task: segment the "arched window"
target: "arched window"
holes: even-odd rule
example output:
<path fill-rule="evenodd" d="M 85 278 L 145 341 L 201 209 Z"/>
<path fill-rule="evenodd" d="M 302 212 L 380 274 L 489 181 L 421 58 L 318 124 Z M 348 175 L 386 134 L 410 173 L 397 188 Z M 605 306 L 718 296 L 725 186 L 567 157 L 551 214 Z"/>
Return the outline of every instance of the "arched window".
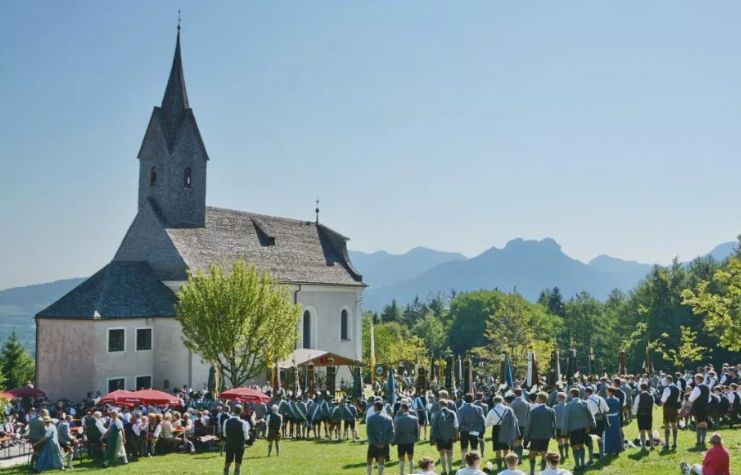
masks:
<path fill-rule="evenodd" d="M 349 316 L 347 310 L 343 309 L 341 313 L 340 331 L 342 340 L 349 340 Z"/>
<path fill-rule="evenodd" d="M 191 188 L 192 176 L 191 168 L 189 167 L 184 169 L 184 186 L 187 188 Z"/>
<path fill-rule="evenodd" d="M 303 315 L 303 348 L 311 348 L 311 316 L 310 311 L 306 310 Z"/>
<path fill-rule="evenodd" d="M 150 186 L 155 186 L 157 181 L 157 170 L 155 166 L 152 166 L 150 170 Z"/>

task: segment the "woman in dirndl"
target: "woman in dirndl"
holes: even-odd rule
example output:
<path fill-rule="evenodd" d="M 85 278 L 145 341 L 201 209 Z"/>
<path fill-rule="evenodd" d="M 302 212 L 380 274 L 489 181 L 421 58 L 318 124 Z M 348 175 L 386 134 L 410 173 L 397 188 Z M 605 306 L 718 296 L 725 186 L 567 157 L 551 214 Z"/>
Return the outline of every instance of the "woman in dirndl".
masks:
<path fill-rule="evenodd" d="M 620 418 L 621 404 L 619 399 L 615 397 L 615 389 L 611 387 L 607 389 L 608 395 L 606 399 L 609 411 L 606 417 L 606 425 L 603 439 L 604 453 L 610 455 L 616 455 L 624 450 L 624 446 Z"/>
<path fill-rule="evenodd" d="M 106 449 L 105 453 L 104 466 L 107 467 L 120 458 L 125 465 L 128 461 L 125 449 L 125 440 L 124 429 L 122 420 L 118 416 L 117 411 L 111 411 L 109 415 L 110 419 L 109 427 L 104 436 L 106 443 Z"/>

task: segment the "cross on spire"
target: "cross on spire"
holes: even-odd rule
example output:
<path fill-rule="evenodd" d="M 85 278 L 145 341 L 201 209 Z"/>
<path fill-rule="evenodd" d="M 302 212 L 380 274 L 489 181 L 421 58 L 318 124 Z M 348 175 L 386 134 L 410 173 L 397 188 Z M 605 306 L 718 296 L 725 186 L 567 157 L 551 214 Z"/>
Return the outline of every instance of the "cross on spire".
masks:
<path fill-rule="evenodd" d="M 315 201 L 316 205 L 315 212 L 316 215 L 315 222 L 317 225 L 319 222 L 319 213 L 320 211 L 319 206 L 320 200 L 317 198 Z"/>
<path fill-rule="evenodd" d="M 179 31 L 181 28 L 181 11 L 179 8 L 178 13 L 178 17 L 177 30 Z"/>

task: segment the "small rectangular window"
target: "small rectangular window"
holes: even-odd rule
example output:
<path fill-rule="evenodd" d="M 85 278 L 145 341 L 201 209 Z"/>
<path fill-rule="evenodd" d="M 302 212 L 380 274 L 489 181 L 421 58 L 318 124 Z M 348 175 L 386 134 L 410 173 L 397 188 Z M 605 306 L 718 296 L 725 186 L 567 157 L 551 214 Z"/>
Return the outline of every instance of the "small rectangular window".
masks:
<path fill-rule="evenodd" d="M 108 329 L 108 352 L 121 352 L 125 351 L 125 329 Z"/>
<path fill-rule="evenodd" d="M 136 378 L 136 388 L 137 390 L 144 389 L 150 389 L 152 385 L 151 382 L 151 376 L 140 376 Z"/>
<path fill-rule="evenodd" d="M 137 329 L 136 334 L 136 347 L 137 351 L 143 351 L 152 349 L 152 328 L 147 328 L 145 329 Z"/>
<path fill-rule="evenodd" d="M 111 392 L 117 390 L 121 390 L 125 389 L 125 378 L 113 378 L 108 380 L 108 392 Z"/>

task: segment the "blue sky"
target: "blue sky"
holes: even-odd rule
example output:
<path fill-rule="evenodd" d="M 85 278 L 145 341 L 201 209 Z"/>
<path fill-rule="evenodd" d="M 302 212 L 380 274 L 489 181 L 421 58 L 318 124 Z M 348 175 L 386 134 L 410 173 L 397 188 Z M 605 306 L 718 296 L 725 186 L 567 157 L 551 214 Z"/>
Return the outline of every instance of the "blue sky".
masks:
<path fill-rule="evenodd" d="M 312 218 L 315 197 L 321 198 L 321 221 L 350 237 L 352 249 L 400 252 L 419 245 L 473 255 L 516 237 L 557 239 L 568 254 L 585 261 L 601 253 L 634 260 L 666 263 L 675 255 L 688 259 L 740 234 L 741 172 L 741 2 L 636 1 L 605 2 L 437 1 L 73 2 L 4 0 L 0 5 L 0 288 L 66 277 L 89 275 L 111 259 L 136 211 L 137 152 L 151 111 L 161 100 L 173 52 L 178 7 L 183 10 L 183 57 L 190 100 L 210 155 L 207 202 L 212 205 L 298 218 Z"/>

